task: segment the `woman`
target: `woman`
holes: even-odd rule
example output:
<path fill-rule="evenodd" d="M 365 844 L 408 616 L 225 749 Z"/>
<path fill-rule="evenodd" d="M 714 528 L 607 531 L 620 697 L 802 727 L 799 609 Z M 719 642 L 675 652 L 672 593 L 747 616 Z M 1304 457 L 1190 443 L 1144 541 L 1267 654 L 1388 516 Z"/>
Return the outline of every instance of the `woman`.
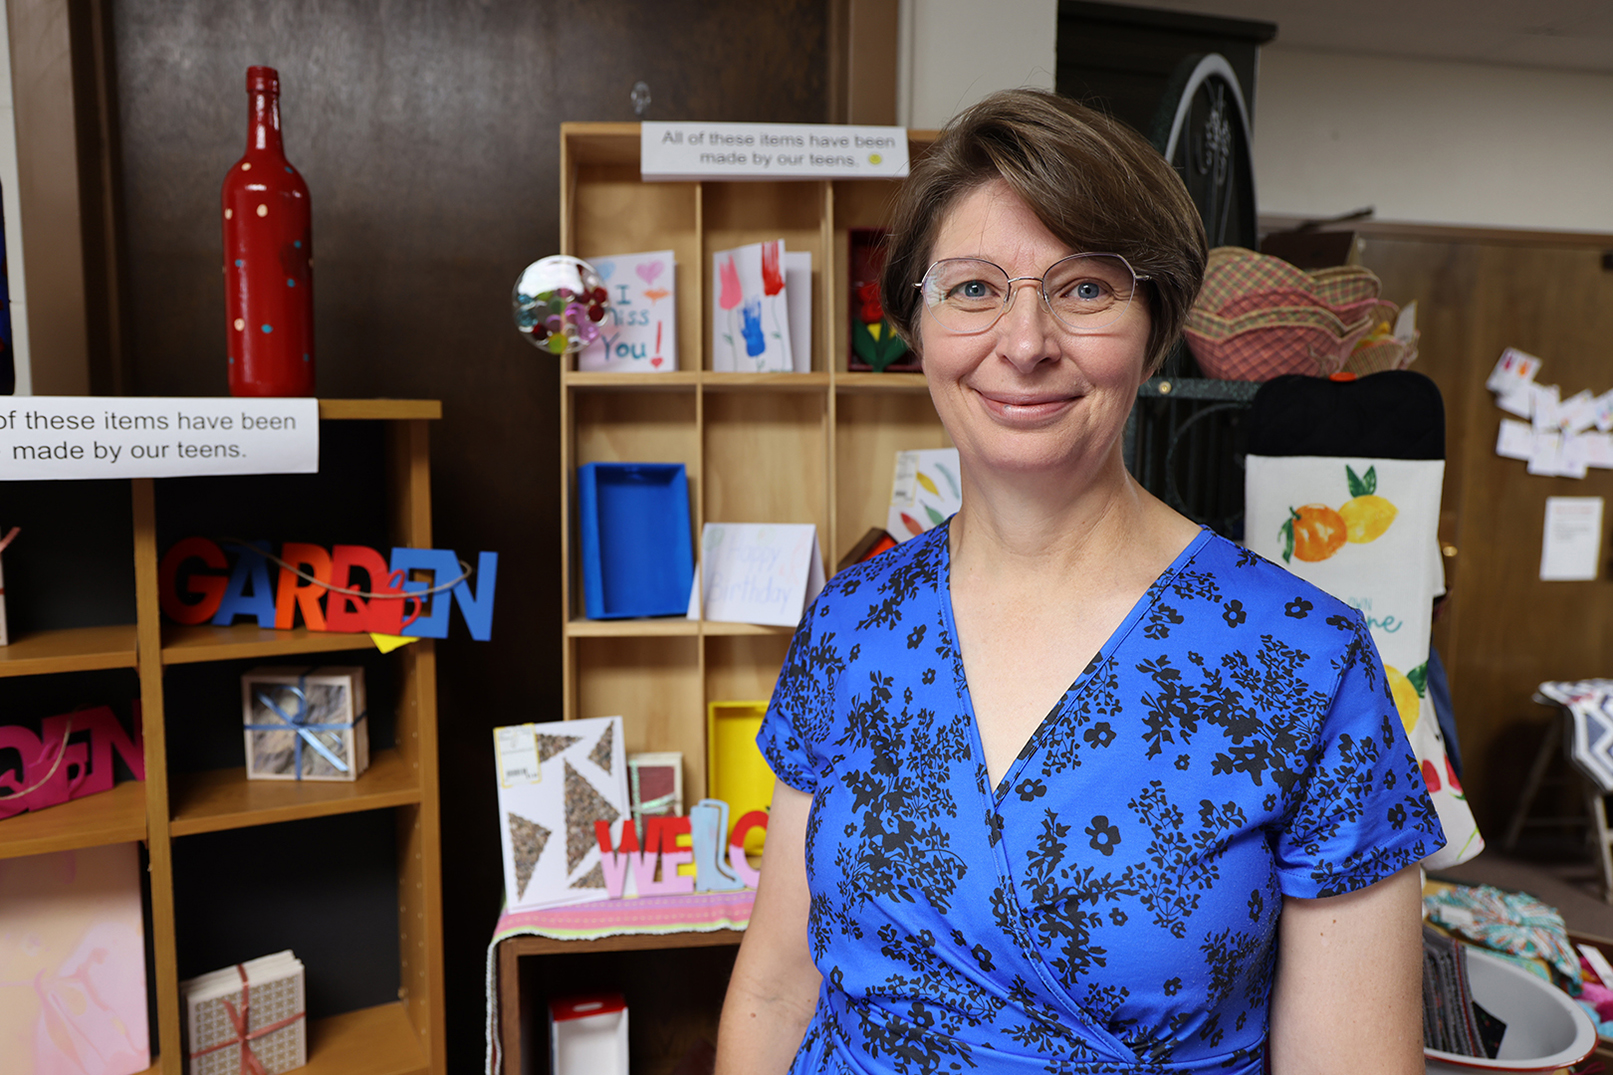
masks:
<path fill-rule="evenodd" d="M 1140 382 L 1163 361 L 1199 285 L 1206 255 L 1200 220 L 1176 175 L 1144 141 L 1108 117 L 1048 94 L 1016 90 L 995 95 L 957 117 L 903 187 L 884 276 L 885 310 L 921 356 L 933 401 L 961 459 L 963 506 L 948 523 L 832 580 L 798 628 L 758 742 L 778 777 L 760 888 L 721 1018 L 720 1075 L 790 1072 L 1260 1072 L 1269 1056 L 1272 1071 L 1421 1072 L 1419 861 L 1443 840 L 1393 707 L 1382 668 L 1358 613 L 1181 517 L 1136 485 L 1122 465 L 1123 428 Z"/>

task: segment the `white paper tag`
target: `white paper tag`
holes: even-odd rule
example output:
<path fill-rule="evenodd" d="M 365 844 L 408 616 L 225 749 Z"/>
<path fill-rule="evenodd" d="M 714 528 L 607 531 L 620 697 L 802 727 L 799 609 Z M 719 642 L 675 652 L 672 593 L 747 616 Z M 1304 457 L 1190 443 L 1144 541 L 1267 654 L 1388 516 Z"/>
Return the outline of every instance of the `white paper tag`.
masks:
<path fill-rule="evenodd" d="M 1507 395 L 1532 382 L 1541 365 L 1541 359 L 1514 348 L 1506 348 L 1486 381 L 1486 387 L 1500 395 Z"/>
<path fill-rule="evenodd" d="M 496 754 L 501 785 L 506 788 L 523 786 L 541 782 L 541 773 L 533 724 L 518 725 L 495 728 Z"/>
<path fill-rule="evenodd" d="M 1540 578 L 1547 581 L 1560 580 L 1590 581 L 1598 577 L 1602 521 L 1604 500 L 1600 497 L 1547 497 L 1546 504 Z"/>
<path fill-rule="evenodd" d="M 1506 458 L 1528 461 L 1532 458 L 1534 451 L 1534 431 L 1528 423 L 1506 419 L 1501 419 L 1496 448 L 1497 455 Z"/>

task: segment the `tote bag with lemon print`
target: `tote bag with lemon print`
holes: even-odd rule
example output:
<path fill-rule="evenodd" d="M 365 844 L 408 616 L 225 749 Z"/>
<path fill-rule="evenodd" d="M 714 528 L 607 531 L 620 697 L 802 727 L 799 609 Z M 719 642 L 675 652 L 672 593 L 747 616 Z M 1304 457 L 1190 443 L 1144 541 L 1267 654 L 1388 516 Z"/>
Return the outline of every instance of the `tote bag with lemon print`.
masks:
<path fill-rule="evenodd" d="M 1361 611 L 1387 670 L 1391 693 L 1447 837 L 1446 847 L 1423 862 L 1428 869 L 1446 868 L 1474 857 L 1484 846 L 1459 782 L 1451 769 L 1426 684 L 1433 599 L 1445 591 L 1437 534 L 1444 460 L 1287 456 L 1249 455 L 1246 460 L 1246 546 Z"/>

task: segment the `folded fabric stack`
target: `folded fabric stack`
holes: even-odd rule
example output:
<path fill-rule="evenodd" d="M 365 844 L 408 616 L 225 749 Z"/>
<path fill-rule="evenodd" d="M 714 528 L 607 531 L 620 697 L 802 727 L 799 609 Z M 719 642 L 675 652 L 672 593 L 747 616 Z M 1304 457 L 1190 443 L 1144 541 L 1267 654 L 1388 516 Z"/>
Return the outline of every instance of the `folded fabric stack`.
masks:
<path fill-rule="evenodd" d="M 1210 252 L 1204 283 L 1183 327 L 1187 344 L 1206 376 L 1220 379 L 1264 381 L 1288 372 L 1325 376 L 1344 370 L 1360 374 L 1407 366 L 1416 356 L 1416 333 L 1400 338 L 1392 330 L 1399 312 L 1395 304 L 1379 298 L 1380 282 L 1370 270 L 1357 266 L 1342 266 L 1306 272 L 1278 258 L 1237 247 L 1218 247 Z"/>

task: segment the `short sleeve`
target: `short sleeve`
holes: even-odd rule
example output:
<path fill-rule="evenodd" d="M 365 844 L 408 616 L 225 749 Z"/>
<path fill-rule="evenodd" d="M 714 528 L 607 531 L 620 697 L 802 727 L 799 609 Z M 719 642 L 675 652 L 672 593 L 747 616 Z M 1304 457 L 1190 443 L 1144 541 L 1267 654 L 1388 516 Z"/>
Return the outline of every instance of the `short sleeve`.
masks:
<path fill-rule="evenodd" d="M 1282 893 L 1299 898 L 1319 898 L 1359 890 L 1431 855 L 1445 844 L 1444 834 L 1391 696 L 1386 673 L 1364 625 L 1338 661 L 1343 666 L 1329 708 L 1311 752 L 1312 762 L 1294 786 L 1287 811 L 1273 844 Z"/>
<path fill-rule="evenodd" d="M 833 630 L 825 629 L 824 620 L 832 599 L 832 585 L 816 599 L 795 631 L 756 741 L 759 748 L 776 777 L 789 786 L 812 795 L 823 770 L 823 743 L 832 726 L 835 685 L 843 668 Z"/>

